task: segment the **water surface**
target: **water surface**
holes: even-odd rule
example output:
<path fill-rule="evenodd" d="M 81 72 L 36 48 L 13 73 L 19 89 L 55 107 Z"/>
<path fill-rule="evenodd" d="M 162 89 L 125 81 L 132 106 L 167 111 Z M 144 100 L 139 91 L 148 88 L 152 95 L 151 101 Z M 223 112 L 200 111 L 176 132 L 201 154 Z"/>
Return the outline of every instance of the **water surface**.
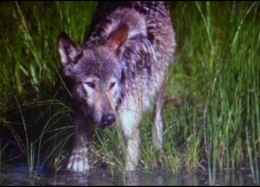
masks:
<path fill-rule="evenodd" d="M 226 185 L 236 186 L 239 185 L 247 185 L 251 186 L 255 185 L 259 185 L 251 173 L 250 169 L 236 170 L 225 170 L 217 174 L 215 178 L 209 175 L 205 172 L 197 171 L 199 172 L 189 172 L 173 173 L 169 171 L 162 170 L 146 171 L 138 171 L 126 174 L 118 171 L 112 172 L 108 170 L 97 169 L 92 171 L 87 174 L 82 174 L 66 171 L 62 171 L 57 173 L 47 174 L 29 175 L 22 171 L 7 171 L 0 173 L 0 185 L 16 186 L 29 185 L 39 185 L 43 186 L 47 185 L 58 186 L 105 186 L 140 185 L 153 185 L 160 186 L 171 185 L 182 186 L 187 185 L 192 186 L 221 185 L 219 186 Z"/>

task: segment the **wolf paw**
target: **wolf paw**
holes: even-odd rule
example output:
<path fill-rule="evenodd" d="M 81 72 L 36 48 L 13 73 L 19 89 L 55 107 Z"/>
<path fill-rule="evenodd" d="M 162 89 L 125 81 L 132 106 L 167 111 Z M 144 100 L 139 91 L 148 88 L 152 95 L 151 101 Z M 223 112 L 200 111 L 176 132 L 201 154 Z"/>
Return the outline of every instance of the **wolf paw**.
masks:
<path fill-rule="evenodd" d="M 87 156 L 87 149 L 85 148 L 77 148 L 72 151 L 69 161 L 67 165 L 67 169 L 70 170 L 77 172 L 84 172 L 90 169 L 90 168 Z"/>

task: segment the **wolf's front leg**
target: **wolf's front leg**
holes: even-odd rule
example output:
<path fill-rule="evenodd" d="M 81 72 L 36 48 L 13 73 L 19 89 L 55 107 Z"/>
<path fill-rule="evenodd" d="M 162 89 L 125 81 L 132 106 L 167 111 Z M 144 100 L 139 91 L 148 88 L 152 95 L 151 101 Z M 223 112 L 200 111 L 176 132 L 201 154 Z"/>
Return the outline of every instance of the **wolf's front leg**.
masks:
<path fill-rule="evenodd" d="M 67 169 L 70 170 L 78 172 L 85 172 L 90 169 L 88 158 L 88 148 L 87 141 L 88 141 L 86 137 L 85 138 L 83 134 L 82 136 L 78 135 L 80 136 L 75 137 L 73 150 L 72 151 L 67 165 Z"/>
<path fill-rule="evenodd" d="M 125 110 L 121 111 L 120 116 L 121 129 L 123 133 L 126 147 L 125 160 L 125 170 L 128 171 L 132 171 L 136 170 L 138 163 L 140 152 L 140 140 L 139 129 L 139 125 L 141 118 L 141 116 L 139 112 L 131 110 Z"/>
<path fill-rule="evenodd" d="M 73 148 L 67 165 L 67 169 L 70 170 L 77 172 L 85 172 L 90 169 L 89 161 L 88 156 L 88 148 L 89 140 L 91 136 L 93 133 L 93 129 L 91 125 L 86 120 L 84 116 L 81 112 L 82 111 L 76 111 L 75 113 L 74 120 L 75 134 Z"/>
<path fill-rule="evenodd" d="M 128 171 L 132 171 L 136 170 L 138 163 L 140 152 L 140 145 L 139 128 L 135 129 L 127 135 L 130 138 L 128 139 L 127 137 L 126 143 L 126 147 L 125 166 L 125 170 Z"/>

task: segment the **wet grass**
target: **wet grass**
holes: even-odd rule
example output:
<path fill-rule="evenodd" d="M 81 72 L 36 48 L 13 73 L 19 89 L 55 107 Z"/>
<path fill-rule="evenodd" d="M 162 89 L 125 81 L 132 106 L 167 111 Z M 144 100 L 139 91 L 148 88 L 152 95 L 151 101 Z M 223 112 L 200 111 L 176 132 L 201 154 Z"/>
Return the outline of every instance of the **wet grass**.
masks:
<path fill-rule="evenodd" d="M 178 46 L 176 54 L 176 63 L 170 70 L 164 113 L 165 118 L 164 145 L 163 154 L 156 152 L 151 144 L 151 114 L 148 114 L 141 127 L 142 141 L 142 148 L 140 168 L 145 169 L 167 168 L 173 171 L 198 169 L 208 172 L 213 185 L 217 169 L 250 167 L 257 183 L 260 148 L 259 140 L 260 130 L 260 62 L 260 2 L 179 2 L 171 4 L 173 24 L 176 32 Z M 90 22 L 96 3 L 50 2 L 0 2 L 1 24 L 1 40 L 2 47 L 0 52 L 1 66 L 0 84 L 2 88 L 0 92 L 0 123 L 2 127 L 0 131 L 0 162 L 2 167 L 16 160 L 23 159 L 28 164 L 29 172 L 33 171 L 36 165 L 44 164 L 53 169 L 59 170 L 66 159 L 73 132 L 70 116 L 72 112 L 65 101 L 68 94 L 61 81 L 58 70 L 60 66 L 57 48 L 57 39 L 61 31 L 67 31 L 79 44 L 84 41 L 86 29 Z M 123 169 L 123 143 L 121 135 L 117 128 L 97 132 L 91 146 L 91 161 L 96 168 L 105 166 L 111 169 Z"/>

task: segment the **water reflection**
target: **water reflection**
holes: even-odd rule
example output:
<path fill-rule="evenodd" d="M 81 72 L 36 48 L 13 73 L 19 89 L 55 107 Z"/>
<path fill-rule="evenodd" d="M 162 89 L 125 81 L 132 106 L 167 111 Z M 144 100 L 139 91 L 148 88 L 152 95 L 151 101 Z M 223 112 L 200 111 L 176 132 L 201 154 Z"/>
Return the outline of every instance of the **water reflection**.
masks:
<path fill-rule="evenodd" d="M 254 179 L 249 169 L 239 170 L 240 171 L 226 170 L 218 173 L 214 178 L 206 173 L 204 172 L 186 173 L 186 172 L 175 174 L 169 171 L 162 171 L 158 170 L 152 171 L 138 171 L 134 172 L 124 173 L 117 171 L 111 172 L 107 170 L 102 170 L 101 169 L 92 171 L 87 174 L 81 174 L 67 171 L 63 171 L 45 176 L 35 176 L 33 177 L 26 174 L 8 173 L 0 173 L 0 185 L 37 185 L 68 186 L 116 186 L 121 185 L 132 186 L 138 185 L 142 186 L 146 185 L 166 186 L 164 185 L 193 186 L 220 185 L 260 185 Z M 208 180 L 213 179 L 215 180 Z"/>

